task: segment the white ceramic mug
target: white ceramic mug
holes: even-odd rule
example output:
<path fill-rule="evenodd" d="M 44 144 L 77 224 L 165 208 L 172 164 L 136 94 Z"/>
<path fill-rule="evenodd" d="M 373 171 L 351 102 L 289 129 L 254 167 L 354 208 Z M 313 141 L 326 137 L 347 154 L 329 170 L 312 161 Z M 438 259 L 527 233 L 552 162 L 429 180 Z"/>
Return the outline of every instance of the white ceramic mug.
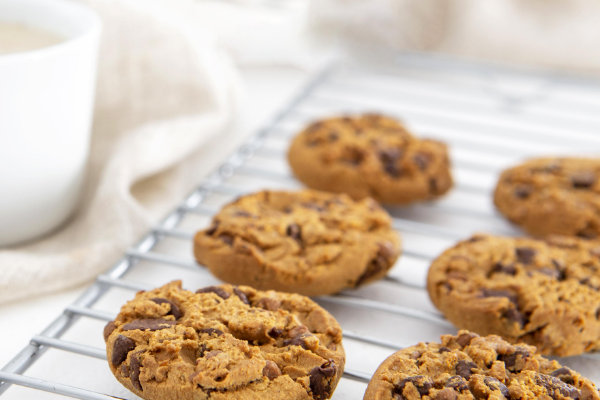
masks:
<path fill-rule="evenodd" d="M 0 55 L 0 245 L 14 244 L 46 233 L 57 227 L 69 217 L 77 206 L 87 164 L 96 78 L 97 60 L 101 29 L 101 19 L 88 7 L 66 0 L 0 0 L 0 21 L 27 25 L 57 34 L 66 39 L 58 44 L 31 51 Z"/>

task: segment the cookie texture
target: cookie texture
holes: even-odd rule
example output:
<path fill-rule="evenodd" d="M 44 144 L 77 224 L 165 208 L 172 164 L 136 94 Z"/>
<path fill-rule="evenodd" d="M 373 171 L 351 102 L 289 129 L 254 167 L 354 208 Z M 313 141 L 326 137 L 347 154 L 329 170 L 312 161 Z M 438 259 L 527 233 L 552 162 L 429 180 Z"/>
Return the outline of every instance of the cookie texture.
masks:
<path fill-rule="evenodd" d="M 104 331 L 110 369 L 118 380 L 136 395 L 148 400 L 162 400 L 291 399 L 322 400 L 330 398 L 343 372 L 345 359 L 341 328 L 330 314 L 308 298 L 299 295 L 279 293 L 274 291 L 261 292 L 249 287 L 225 285 L 208 287 L 194 292 L 183 290 L 178 280 L 155 290 L 138 293 L 133 300 L 124 305 L 115 321 L 109 322 Z"/>
<path fill-rule="evenodd" d="M 194 244 L 194 253 L 199 263 L 208 267 L 218 278 L 233 284 L 244 284 L 263 290 L 276 290 L 312 296 L 335 293 L 347 288 L 353 288 L 383 277 L 394 264 L 400 253 L 401 242 L 398 233 L 391 228 L 391 217 L 372 199 L 354 201 L 347 196 L 308 190 L 294 192 L 265 191 L 245 196 L 225 206 L 214 218 L 211 227 L 196 234 Z"/>
<path fill-rule="evenodd" d="M 346 193 L 356 200 L 371 197 L 382 203 L 402 205 L 417 201 L 434 199 L 446 193 L 452 186 L 448 153 L 446 145 L 438 141 L 417 139 L 398 121 L 384 116 L 370 114 L 361 116 L 332 118 L 313 123 L 295 137 L 288 153 L 289 162 L 297 178 L 311 188 L 338 193 Z"/>
<path fill-rule="evenodd" d="M 494 399 L 531 400 L 535 399 L 550 400 L 574 399 L 585 400 L 599 400 L 600 396 L 597 389 L 593 383 L 576 372 L 560 365 L 557 361 L 552 361 L 535 354 L 536 348 L 525 344 L 511 345 L 498 336 L 492 335 L 485 337 L 463 330 L 455 336 L 447 335 L 442 336 L 441 343 L 422 343 L 399 351 L 389 357 L 380 365 L 368 386 L 364 400 L 411 400 L 422 399 L 445 400 Z"/>
<path fill-rule="evenodd" d="M 432 263 L 428 275 L 428 291 L 433 302 L 455 326 L 483 334 L 496 334 L 513 343 L 524 342 L 536 346 L 541 353 L 562 356 L 569 356 L 600 349 L 600 243 L 574 237 L 553 236 L 544 241 L 526 238 L 514 238 L 477 235 L 446 251 Z"/>
<path fill-rule="evenodd" d="M 544 158 L 531 160 L 503 172 L 497 185 L 494 196 L 495 205 L 508 219 L 522 227 L 532 235 L 542 237 L 552 234 L 570 235 L 596 239 L 600 233 L 600 159 L 556 158 Z"/>

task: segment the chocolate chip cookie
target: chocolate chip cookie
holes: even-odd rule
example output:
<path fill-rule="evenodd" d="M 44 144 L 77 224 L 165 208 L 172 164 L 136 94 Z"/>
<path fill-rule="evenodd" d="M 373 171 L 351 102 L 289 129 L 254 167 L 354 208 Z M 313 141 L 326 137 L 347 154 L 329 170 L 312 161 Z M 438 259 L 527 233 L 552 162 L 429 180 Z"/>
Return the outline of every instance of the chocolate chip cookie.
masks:
<path fill-rule="evenodd" d="M 139 292 L 133 300 L 124 305 L 116 319 L 106 325 L 104 332 L 110 369 L 118 380 L 136 395 L 148 400 L 177 399 L 181 400 L 274 399 L 305 399 L 324 400 L 330 398 L 343 372 L 345 359 L 342 343 L 342 330 L 330 314 L 308 298 L 299 295 L 258 291 L 249 287 L 226 285 L 207 287 L 194 292 L 183 290 L 180 282 L 176 281 L 148 292 Z"/>
<path fill-rule="evenodd" d="M 416 139 L 399 121 L 383 116 L 369 114 L 360 116 L 332 118 L 313 123 L 295 137 L 289 151 L 288 156 L 289 162 L 297 178 L 311 188 L 338 193 L 346 193 L 356 200 L 371 197 L 383 203 L 400 205 L 422 200 L 430 200 L 445 194 L 452 186 L 448 153 L 446 145 L 437 141 Z"/>
<path fill-rule="evenodd" d="M 568 356 L 600 349 L 600 243 L 574 237 L 554 236 L 544 241 L 526 238 L 513 238 L 476 235 L 446 251 L 432 263 L 428 275 L 428 291 L 433 302 L 455 326 L 484 334 L 499 334 L 511 343 L 523 342 L 536 346 L 541 353 Z"/>
<path fill-rule="evenodd" d="M 492 400 L 510 399 L 531 400 L 535 399 L 552 400 L 572 399 L 599 400 L 600 396 L 597 389 L 593 383 L 576 372 L 560 365 L 557 361 L 552 361 L 535 354 L 536 348 L 525 344 L 511 345 L 495 335 L 483 337 L 468 331 L 460 331 L 457 336 L 443 335 L 441 343 L 423 343 L 398 351 L 383 362 L 370 382 L 363 400 L 414 400 L 418 399 L 453 400 L 488 399 Z"/>
<path fill-rule="evenodd" d="M 533 159 L 502 173 L 495 191 L 494 201 L 499 210 L 511 221 L 523 227 L 526 231 L 535 236 L 543 237 L 549 234 L 575 235 L 587 238 L 597 238 L 600 233 L 600 159 L 556 158 Z"/>
<path fill-rule="evenodd" d="M 194 253 L 199 263 L 208 267 L 216 277 L 233 284 L 244 284 L 263 290 L 270 289 L 312 296 L 335 293 L 347 288 L 353 288 L 383 277 L 394 264 L 400 253 L 400 239 L 398 233 L 391 229 L 391 217 L 372 199 L 354 201 L 347 196 L 308 190 L 294 192 L 265 191 L 245 196 L 225 206 L 214 218 L 211 227 L 196 234 L 194 244 Z"/>

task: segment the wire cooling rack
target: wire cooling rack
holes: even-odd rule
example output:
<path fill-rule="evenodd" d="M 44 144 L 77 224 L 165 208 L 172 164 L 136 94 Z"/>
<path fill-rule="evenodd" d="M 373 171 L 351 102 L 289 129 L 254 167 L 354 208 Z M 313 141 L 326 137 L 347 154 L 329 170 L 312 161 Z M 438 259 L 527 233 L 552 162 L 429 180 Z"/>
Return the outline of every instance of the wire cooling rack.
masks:
<path fill-rule="evenodd" d="M 520 233 L 493 210 L 491 193 L 500 170 L 529 157 L 539 155 L 590 153 L 600 148 L 600 85 L 595 80 L 557 75 L 549 72 L 520 70 L 407 52 L 386 66 L 371 67 L 343 64 L 337 65 L 320 74 L 285 110 L 234 154 L 175 210 L 162 221 L 87 290 L 8 364 L 0 372 L 0 395 L 16 399 L 51 398 L 61 395 L 84 399 L 136 398 L 117 383 L 106 365 L 101 326 L 115 317 L 120 305 L 134 296 L 135 291 L 153 288 L 174 279 L 182 279 L 186 288 L 193 289 L 216 283 L 215 278 L 193 260 L 191 240 L 195 231 L 208 225 L 211 216 L 224 204 L 242 194 L 265 188 L 292 189 L 301 187 L 290 173 L 284 156 L 291 137 L 310 121 L 326 116 L 362 112 L 380 112 L 401 118 L 418 136 L 436 138 L 449 143 L 456 185 L 452 192 L 441 200 L 403 208 L 390 208 L 395 228 L 403 233 L 404 253 L 387 278 L 366 287 L 316 299 L 336 317 L 344 329 L 344 343 L 347 353 L 347 368 L 333 399 L 362 399 L 366 383 L 381 361 L 394 351 L 417 342 L 439 340 L 439 335 L 456 331 L 432 306 L 424 289 L 427 269 L 431 259 L 458 240 L 478 231 L 511 235 Z M 600 358 L 596 353 L 560 360 L 596 382 L 600 382 Z"/>

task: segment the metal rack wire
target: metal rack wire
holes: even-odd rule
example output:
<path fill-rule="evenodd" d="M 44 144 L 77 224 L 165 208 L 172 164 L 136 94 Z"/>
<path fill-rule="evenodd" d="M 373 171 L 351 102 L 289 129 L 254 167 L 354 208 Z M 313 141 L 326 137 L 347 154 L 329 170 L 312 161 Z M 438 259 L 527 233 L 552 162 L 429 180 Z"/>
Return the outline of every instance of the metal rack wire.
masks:
<path fill-rule="evenodd" d="M 307 122 L 320 117 L 342 113 L 376 111 L 399 116 L 419 135 L 438 138 L 450 144 L 457 185 L 451 194 L 440 201 L 389 210 L 394 217 L 394 228 L 403 233 L 405 246 L 399 265 L 381 282 L 365 288 L 317 298 L 318 302 L 341 318 L 345 340 L 380 348 L 389 353 L 415 343 L 409 332 L 398 333 L 393 330 L 402 322 L 433 341 L 439 333 L 454 331 L 452 325 L 428 303 L 424 294 L 424 277 L 430 260 L 455 241 L 478 231 L 514 235 L 519 233 L 494 211 L 489 198 L 499 170 L 526 157 L 545 154 L 586 153 L 600 148 L 600 84 L 594 80 L 556 75 L 541 71 L 525 71 L 408 52 L 397 59 L 392 65 L 378 68 L 339 64 L 322 73 L 282 112 L 235 153 L 176 209 L 126 253 L 123 258 L 105 273 L 53 322 L 0 371 L 0 396 L 13 384 L 80 399 L 113 399 L 119 397 L 26 375 L 26 371 L 51 348 L 104 360 L 105 349 L 61 338 L 83 317 L 101 321 L 113 320 L 118 310 L 102 310 L 94 307 L 111 289 L 120 288 L 129 291 L 147 290 L 157 285 L 130 278 L 136 270 L 149 269 L 148 264 L 165 266 L 163 283 L 186 271 L 194 275 L 194 282 L 208 282 L 215 279 L 191 258 L 190 252 L 170 254 L 161 250 L 163 241 L 174 240 L 189 244 L 201 220 L 206 222 L 222 204 L 242 194 L 262 188 L 299 188 L 285 162 L 285 151 L 291 137 Z M 340 386 L 351 380 L 365 384 L 373 371 L 366 372 L 349 365 Z M 600 354 L 586 354 L 571 361 L 576 364 L 582 360 L 591 371 L 600 367 Z M 359 309 L 378 314 L 377 329 L 364 329 Z M 351 310 L 351 317 L 343 317 L 342 309 Z M 415 297 L 422 299 L 415 307 Z M 353 398 L 362 398 L 361 392 Z"/>

